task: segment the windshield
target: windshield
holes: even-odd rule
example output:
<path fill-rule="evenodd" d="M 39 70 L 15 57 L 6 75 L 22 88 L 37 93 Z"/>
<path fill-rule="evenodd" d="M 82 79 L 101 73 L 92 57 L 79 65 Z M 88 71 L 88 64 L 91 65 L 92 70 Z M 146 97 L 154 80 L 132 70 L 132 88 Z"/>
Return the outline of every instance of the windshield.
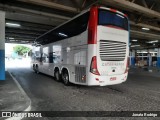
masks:
<path fill-rule="evenodd" d="M 128 30 L 128 22 L 127 18 L 123 16 L 120 14 L 112 12 L 105 10 L 100 9 L 99 12 L 99 18 L 98 22 L 99 20 L 98 24 L 101 25 L 110 25 L 122 28 L 123 29 Z"/>

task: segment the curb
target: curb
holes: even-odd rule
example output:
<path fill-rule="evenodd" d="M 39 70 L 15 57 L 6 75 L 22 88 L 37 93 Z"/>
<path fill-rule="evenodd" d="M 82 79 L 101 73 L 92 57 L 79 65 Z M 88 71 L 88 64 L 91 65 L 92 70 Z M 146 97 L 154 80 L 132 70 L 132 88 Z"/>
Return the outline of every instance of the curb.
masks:
<path fill-rule="evenodd" d="M 31 111 L 31 99 L 29 97 L 23 89 L 19 83 L 16 79 L 12 74 L 12 72 L 11 74 L 8 70 L 8 72 L 18 87 L 23 95 L 26 96 L 27 100 L 28 98 L 29 104 L 29 106 L 23 111 Z M 25 117 L 11 117 L 9 118 L 5 119 L 7 120 L 20 120 L 24 118 Z"/>

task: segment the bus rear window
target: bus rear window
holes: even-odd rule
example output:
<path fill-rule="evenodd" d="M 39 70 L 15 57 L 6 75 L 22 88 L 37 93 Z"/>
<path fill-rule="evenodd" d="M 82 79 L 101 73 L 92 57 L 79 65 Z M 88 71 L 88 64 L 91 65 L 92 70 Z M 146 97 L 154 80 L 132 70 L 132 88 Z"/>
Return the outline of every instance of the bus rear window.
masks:
<path fill-rule="evenodd" d="M 110 25 L 122 28 L 123 29 L 128 30 L 128 22 L 127 18 L 117 13 L 112 12 L 105 10 L 99 10 L 99 17 L 98 24 L 101 25 Z"/>

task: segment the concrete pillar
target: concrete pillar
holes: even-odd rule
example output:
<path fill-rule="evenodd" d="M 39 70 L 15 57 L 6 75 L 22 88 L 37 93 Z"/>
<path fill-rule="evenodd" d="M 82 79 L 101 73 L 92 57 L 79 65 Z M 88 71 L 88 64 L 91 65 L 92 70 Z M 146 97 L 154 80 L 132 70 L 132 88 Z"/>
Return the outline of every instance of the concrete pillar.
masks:
<path fill-rule="evenodd" d="M 150 52 L 148 55 L 149 64 L 147 65 L 152 66 L 152 56 Z"/>
<path fill-rule="evenodd" d="M 160 68 L 160 48 L 158 48 L 157 57 L 157 67 Z"/>
<path fill-rule="evenodd" d="M 131 56 L 130 59 L 130 64 L 131 66 L 135 66 L 135 50 L 132 50 L 130 56 Z"/>
<path fill-rule="evenodd" d="M 0 12 L 0 80 L 5 80 L 5 50 L 4 52 L 5 48 L 5 13 L 1 11 Z"/>
<path fill-rule="evenodd" d="M 142 60 L 144 60 L 143 53 L 142 54 Z"/>

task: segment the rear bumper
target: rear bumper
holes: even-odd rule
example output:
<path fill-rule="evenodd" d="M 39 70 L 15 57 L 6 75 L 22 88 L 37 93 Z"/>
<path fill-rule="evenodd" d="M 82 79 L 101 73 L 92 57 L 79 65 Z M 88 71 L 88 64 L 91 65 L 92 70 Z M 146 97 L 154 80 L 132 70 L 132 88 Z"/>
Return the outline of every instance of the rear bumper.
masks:
<path fill-rule="evenodd" d="M 88 77 L 88 86 L 102 86 L 113 85 L 122 83 L 126 81 L 128 76 L 128 73 L 127 73 L 120 75 L 106 76 L 101 76 L 93 75 L 91 72 L 90 77 Z M 111 78 L 114 78 L 112 77 L 116 78 L 116 80 L 112 80 Z"/>

